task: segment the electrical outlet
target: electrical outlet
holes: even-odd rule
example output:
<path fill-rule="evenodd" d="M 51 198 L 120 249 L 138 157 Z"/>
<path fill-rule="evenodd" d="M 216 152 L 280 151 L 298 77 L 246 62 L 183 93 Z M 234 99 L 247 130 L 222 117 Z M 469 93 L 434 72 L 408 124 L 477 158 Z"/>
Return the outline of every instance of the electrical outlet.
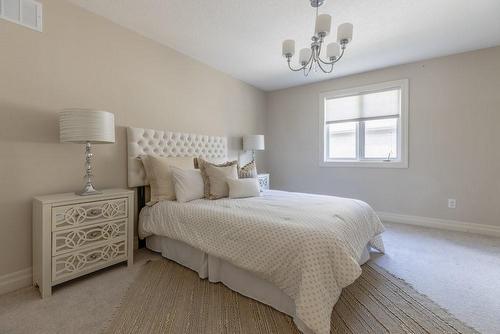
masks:
<path fill-rule="evenodd" d="M 457 208 L 456 207 L 456 199 L 448 199 L 448 208 L 453 209 Z"/>

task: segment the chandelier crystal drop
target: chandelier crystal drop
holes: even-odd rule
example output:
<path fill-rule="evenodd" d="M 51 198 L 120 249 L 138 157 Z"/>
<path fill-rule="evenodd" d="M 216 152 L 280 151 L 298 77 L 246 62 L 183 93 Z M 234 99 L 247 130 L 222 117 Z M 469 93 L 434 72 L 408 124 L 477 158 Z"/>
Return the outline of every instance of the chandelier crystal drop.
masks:
<path fill-rule="evenodd" d="M 352 41 L 353 31 L 353 25 L 349 23 L 340 24 L 337 29 L 337 42 L 329 43 L 326 47 L 326 59 L 321 58 L 322 47 L 326 36 L 330 34 L 332 18 L 327 14 L 319 14 L 319 7 L 323 4 L 325 0 L 310 0 L 311 6 L 316 8 L 316 13 L 315 32 L 311 39 L 312 41 L 310 48 L 304 48 L 299 51 L 299 68 L 292 67 L 291 60 L 295 53 L 295 41 L 290 39 L 283 41 L 282 48 L 282 54 L 286 59 L 290 70 L 295 71 L 302 71 L 306 77 L 313 68 L 316 72 L 319 68 L 323 73 L 332 73 L 335 64 L 343 57 L 347 45 Z"/>

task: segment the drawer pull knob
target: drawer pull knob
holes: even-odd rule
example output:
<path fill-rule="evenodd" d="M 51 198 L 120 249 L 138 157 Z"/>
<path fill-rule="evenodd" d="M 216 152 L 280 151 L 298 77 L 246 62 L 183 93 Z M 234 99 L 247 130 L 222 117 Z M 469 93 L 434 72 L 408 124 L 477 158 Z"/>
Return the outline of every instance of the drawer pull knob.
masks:
<path fill-rule="evenodd" d="M 91 239 L 98 238 L 96 237 L 100 236 L 101 232 L 99 231 L 94 231 L 90 233 L 89 236 Z"/>
<path fill-rule="evenodd" d="M 91 208 L 90 213 L 92 216 L 96 216 L 100 214 L 100 210 L 98 209 L 92 209 Z"/>

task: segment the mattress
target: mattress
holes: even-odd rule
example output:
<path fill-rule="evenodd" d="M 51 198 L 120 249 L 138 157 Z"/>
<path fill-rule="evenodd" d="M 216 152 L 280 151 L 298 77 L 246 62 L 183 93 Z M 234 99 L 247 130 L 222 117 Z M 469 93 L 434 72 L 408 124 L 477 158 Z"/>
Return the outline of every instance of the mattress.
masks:
<path fill-rule="evenodd" d="M 193 248 L 230 264 L 249 273 L 262 280 L 270 283 L 279 289 L 293 301 L 295 323 L 302 322 L 316 334 L 328 334 L 330 330 L 330 318 L 333 307 L 340 295 L 342 288 L 352 283 L 361 273 L 360 263 L 367 246 L 383 251 L 383 243 L 380 235 L 384 229 L 378 217 L 370 206 L 362 201 L 337 197 L 274 191 L 266 191 L 262 197 L 242 199 L 199 200 L 186 203 L 164 201 L 143 209 L 140 214 L 139 231 L 141 237 L 156 235 L 183 242 Z"/>

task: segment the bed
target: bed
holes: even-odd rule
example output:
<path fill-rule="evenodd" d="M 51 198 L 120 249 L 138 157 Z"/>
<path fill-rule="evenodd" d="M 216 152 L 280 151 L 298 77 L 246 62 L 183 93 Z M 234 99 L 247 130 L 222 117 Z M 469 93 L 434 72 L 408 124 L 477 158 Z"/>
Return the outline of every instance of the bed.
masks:
<path fill-rule="evenodd" d="M 221 282 L 233 290 L 266 304 L 291 316 L 299 329 L 304 333 L 326 334 L 330 333 L 330 317 L 332 309 L 343 287 L 352 283 L 361 273 L 360 265 L 368 260 L 371 247 L 383 252 L 383 243 L 380 235 L 383 231 L 383 226 L 374 211 L 363 201 L 336 197 L 268 190 L 260 197 L 241 199 L 197 200 L 186 203 L 164 201 L 142 208 L 139 219 L 139 236 L 146 239 L 146 247 L 197 272 L 200 277 L 215 282 Z M 201 156 L 206 159 L 219 159 L 227 157 L 227 139 L 223 137 L 212 137 L 147 129 L 129 128 L 127 133 L 128 143 L 128 181 L 130 187 L 140 187 L 140 194 L 147 183 L 141 163 L 136 157 L 145 154 L 157 154 L 167 156 Z"/>

